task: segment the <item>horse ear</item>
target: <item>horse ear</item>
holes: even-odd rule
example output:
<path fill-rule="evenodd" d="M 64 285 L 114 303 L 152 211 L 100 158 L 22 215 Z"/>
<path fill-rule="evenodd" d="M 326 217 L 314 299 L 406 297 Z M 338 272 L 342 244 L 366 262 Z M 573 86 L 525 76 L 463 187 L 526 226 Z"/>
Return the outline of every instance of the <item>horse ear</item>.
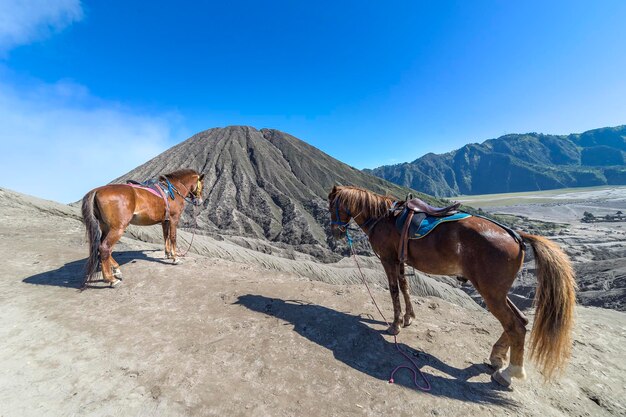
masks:
<path fill-rule="evenodd" d="M 331 191 L 328 196 L 328 198 L 329 202 L 331 198 L 336 194 L 337 190 L 337 189 L 336 185 L 334 185 Z"/>
<path fill-rule="evenodd" d="M 204 179 L 205 175 L 203 172 L 201 175 L 200 173 L 199 180 L 200 181 L 202 181 Z"/>

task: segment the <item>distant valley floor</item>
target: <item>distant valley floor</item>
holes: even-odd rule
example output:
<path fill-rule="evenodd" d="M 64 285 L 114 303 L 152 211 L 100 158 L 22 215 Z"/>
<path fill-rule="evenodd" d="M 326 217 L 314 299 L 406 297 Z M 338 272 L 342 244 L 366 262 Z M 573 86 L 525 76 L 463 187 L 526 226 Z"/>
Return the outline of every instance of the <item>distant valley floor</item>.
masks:
<path fill-rule="evenodd" d="M 580 301 L 586 305 L 598 306 L 626 311 L 626 222 L 608 222 L 586 223 L 580 222 L 585 212 L 591 213 L 597 217 L 614 214 L 620 211 L 626 214 L 626 187 L 604 187 L 575 188 L 547 191 L 456 197 L 460 201 L 493 214 L 504 214 L 520 216 L 527 219 L 558 223 L 558 227 L 551 231 L 545 230 L 550 238 L 562 244 L 575 264 L 578 279 Z M 516 283 L 515 292 L 525 295 L 533 295 L 533 284 L 523 275 Z M 524 218 L 519 225 L 524 226 Z"/>

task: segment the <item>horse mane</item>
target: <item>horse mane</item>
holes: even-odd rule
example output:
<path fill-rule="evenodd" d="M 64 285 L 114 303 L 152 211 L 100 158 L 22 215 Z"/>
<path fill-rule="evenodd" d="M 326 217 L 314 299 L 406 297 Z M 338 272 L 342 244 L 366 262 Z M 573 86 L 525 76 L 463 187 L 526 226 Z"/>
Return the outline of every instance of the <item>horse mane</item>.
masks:
<path fill-rule="evenodd" d="M 380 217 L 386 214 L 388 210 L 395 198 L 391 196 L 377 194 L 363 188 L 351 186 L 336 187 L 336 197 L 356 215 L 358 212 L 362 212 L 365 217 Z"/>
<path fill-rule="evenodd" d="M 191 175 L 198 175 L 198 174 L 195 170 L 189 169 L 181 169 L 164 175 L 167 179 L 174 180 L 182 180 L 182 179 Z"/>

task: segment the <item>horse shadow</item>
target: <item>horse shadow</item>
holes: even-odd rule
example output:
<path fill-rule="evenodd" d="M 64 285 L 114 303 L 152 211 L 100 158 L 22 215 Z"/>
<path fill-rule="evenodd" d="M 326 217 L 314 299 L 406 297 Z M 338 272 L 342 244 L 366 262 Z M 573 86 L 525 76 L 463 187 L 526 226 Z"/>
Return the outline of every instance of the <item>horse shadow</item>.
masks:
<path fill-rule="evenodd" d="M 22 282 L 37 285 L 45 285 L 69 288 L 82 289 L 85 275 L 85 267 L 87 258 L 70 262 L 57 269 L 37 274 L 23 279 Z M 133 263 L 139 260 L 143 260 L 162 263 L 169 263 L 164 260 L 148 256 L 145 252 L 159 252 L 159 250 L 146 251 L 123 251 L 115 252 L 114 257 L 120 266 L 129 263 Z M 95 280 L 91 281 L 84 287 L 91 288 L 109 288 L 109 285 L 104 285 L 104 280 Z"/>
<path fill-rule="evenodd" d="M 389 381 L 391 371 L 400 364 L 410 365 L 397 351 L 394 343 L 386 340 L 383 336 L 384 330 L 376 331 L 366 324 L 375 324 L 384 325 L 385 323 L 373 319 L 341 312 L 322 306 L 296 300 L 284 300 L 249 294 L 238 297 L 235 303 L 257 312 L 272 316 L 292 324 L 295 332 L 315 343 L 330 350 L 336 359 L 365 374 L 385 382 Z M 398 343 L 399 348 L 407 354 L 422 368 L 428 366 L 446 375 L 447 377 L 432 374 L 427 371 L 422 371 L 432 388 L 427 394 L 456 399 L 461 401 L 515 407 L 516 403 L 502 395 L 509 391 L 493 382 L 478 382 L 469 380 L 481 374 L 493 372 L 487 364 L 475 364 L 463 369 L 454 367 L 443 362 L 434 355 L 416 350 L 402 343 Z M 413 376 L 409 371 L 401 370 L 394 375 L 394 383 L 414 390 Z M 418 375 L 417 382 L 424 386 L 424 381 Z"/>

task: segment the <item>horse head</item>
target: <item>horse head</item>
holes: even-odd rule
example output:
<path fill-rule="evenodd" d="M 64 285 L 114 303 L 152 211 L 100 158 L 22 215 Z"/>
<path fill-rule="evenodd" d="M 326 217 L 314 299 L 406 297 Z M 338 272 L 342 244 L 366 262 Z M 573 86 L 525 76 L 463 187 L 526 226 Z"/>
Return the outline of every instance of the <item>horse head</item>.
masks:
<path fill-rule="evenodd" d="M 195 184 L 190 191 L 193 195 L 195 198 L 193 199 L 194 201 L 197 205 L 201 205 L 202 204 L 202 200 L 203 182 L 205 175 L 203 172 L 202 174 L 198 174 L 198 176 Z"/>
<path fill-rule="evenodd" d="M 352 217 L 350 210 L 343 203 L 342 205 L 340 190 L 337 186 L 333 186 L 333 188 L 329 194 L 328 198 L 329 206 L 329 211 L 331 215 L 331 230 L 334 238 L 339 239 L 345 237 L 348 225 Z"/>
<path fill-rule="evenodd" d="M 177 193 L 186 200 L 189 199 L 192 204 L 197 205 L 201 205 L 202 201 L 203 182 L 205 175 L 190 169 L 182 169 L 163 176 L 161 178 L 172 184 L 176 193 Z"/>

